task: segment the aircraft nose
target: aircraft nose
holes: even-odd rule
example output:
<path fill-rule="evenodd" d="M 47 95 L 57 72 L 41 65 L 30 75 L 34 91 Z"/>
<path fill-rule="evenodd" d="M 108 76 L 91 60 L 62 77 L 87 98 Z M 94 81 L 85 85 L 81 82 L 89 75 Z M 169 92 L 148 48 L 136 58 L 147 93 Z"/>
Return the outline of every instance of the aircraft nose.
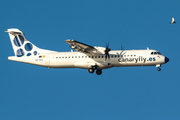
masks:
<path fill-rule="evenodd" d="M 165 57 L 165 62 L 166 64 L 169 60 L 169 58 Z"/>

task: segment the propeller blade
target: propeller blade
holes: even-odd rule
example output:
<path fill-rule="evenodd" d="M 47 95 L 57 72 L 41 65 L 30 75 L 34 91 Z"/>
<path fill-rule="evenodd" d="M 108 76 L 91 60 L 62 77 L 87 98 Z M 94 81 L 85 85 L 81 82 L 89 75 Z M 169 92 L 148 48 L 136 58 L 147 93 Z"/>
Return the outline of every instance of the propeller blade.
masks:
<path fill-rule="evenodd" d="M 107 55 L 105 55 L 105 60 L 107 60 Z"/>
<path fill-rule="evenodd" d="M 111 51 L 111 49 L 107 47 L 109 47 L 109 41 L 108 44 L 106 42 L 106 48 L 104 52 L 105 52 L 105 60 L 107 60 L 107 58 L 110 59 L 109 51 Z"/>

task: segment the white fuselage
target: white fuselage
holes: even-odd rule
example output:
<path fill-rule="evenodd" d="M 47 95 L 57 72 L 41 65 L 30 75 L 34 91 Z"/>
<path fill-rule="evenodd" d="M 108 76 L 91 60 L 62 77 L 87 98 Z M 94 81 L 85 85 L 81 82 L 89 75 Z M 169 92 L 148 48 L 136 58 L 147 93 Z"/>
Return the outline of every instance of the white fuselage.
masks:
<path fill-rule="evenodd" d="M 148 50 L 112 50 L 108 48 L 109 44 L 106 45 L 106 47 L 91 46 L 77 41 L 72 39 L 65 40 L 65 42 L 69 44 L 71 48 L 77 51 L 78 52 L 58 52 L 39 48 L 26 39 L 22 31 L 18 29 L 14 28 L 11 28 L 6 31 L 9 35 L 10 39 L 14 52 L 15 56 L 11 56 L 7 58 L 10 60 L 26 63 L 45 67 L 52 68 L 77 68 L 88 69 L 89 74 L 90 73 L 94 73 L 94 69 L 95 70 L 97 75 L 101 75 L 103 69 L 107 69 L 113 67 L 134 66 L 154 66 L 158 67 L 158 71 L 162 70 L 160 69 L 161 65 L 168 62 L 169 60 L 168 58 L 164 56 L 159 52 L 155 50 L 149 50 L 149 48 L 146 49 Z"/>
<path fill-rule="evenodd" d="M 8 57 L 9 61 L 10 60 L 27 63 L 41 66 L 51 68 L 77 68 L 88 69 L 96 65 L 98 66 L 98 69 L 105 69 L 113 67 L 133 66 L 155 66 L 160 65 L 165 63 L 165 56 L 164 56 L 160 54 L 150 54 L 153 52 L 159 52 L 155 50 L 119 50 L 113 51 L 113 50 L 109 52 L 110 58 L 106 60 L 105 59 L 105 55 L 98 55 L 86 54 L 79 52 L 58 52 L 42 53 L 38 55 L 31 56 L 15 57 L 17 56 Z"/>

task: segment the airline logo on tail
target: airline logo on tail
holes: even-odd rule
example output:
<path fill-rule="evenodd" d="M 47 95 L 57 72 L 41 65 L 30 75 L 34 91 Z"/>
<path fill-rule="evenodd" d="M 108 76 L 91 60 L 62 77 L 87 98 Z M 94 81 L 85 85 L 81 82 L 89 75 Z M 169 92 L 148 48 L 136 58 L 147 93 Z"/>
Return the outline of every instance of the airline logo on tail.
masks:
<path fill-rule="evenodd" d="M 34 47 L 34 45 L 28 41 L 26 39 L 24 36 L 24 34 L 18 29 L 7 29 L 9 30 L 5 32 L 8 32 L 10 37 L 11 41 L 14 51 L 15 55 L 18 57 L 26 56 L 37 55 L 37 51 L 33 49 Z"/>

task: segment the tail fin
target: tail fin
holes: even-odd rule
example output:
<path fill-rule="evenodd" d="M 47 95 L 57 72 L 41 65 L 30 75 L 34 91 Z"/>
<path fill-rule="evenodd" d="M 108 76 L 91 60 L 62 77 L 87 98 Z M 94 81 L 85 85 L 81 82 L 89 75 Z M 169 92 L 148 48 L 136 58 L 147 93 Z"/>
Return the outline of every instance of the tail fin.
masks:
<path fill-rule="evenodd" d="M 4 32 L 8 32 L 14 52 L 15 56 L 20 57 L 24 56 L 39 55 L 37 54 L 41 53 L 56 52 L 54 51 L 53 51 L 41 49 L 37 47 L 27 40 L 22 32 L 23 31 L 21 31 L 18 29 L 7 29 L 9 30 Z"/>

